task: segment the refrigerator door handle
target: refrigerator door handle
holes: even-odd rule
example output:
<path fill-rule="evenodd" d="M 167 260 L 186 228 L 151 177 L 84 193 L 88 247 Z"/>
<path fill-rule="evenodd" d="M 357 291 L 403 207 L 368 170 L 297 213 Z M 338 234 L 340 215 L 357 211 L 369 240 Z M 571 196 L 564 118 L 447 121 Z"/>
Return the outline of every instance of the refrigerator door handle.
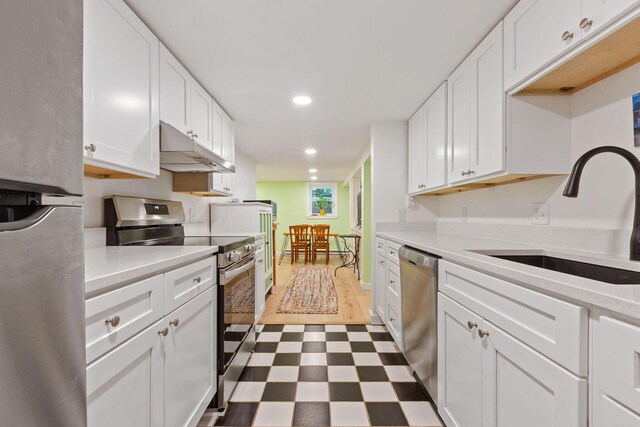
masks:
<path fill-rule="evenodd" d="M 0 222 L 0 232 L 13 231 L 18 231 L 26 229 L 32 227 L 40 222 L 55 209 L 55 206 L 40 206 L 35 209 L 33 213 L 27 217 L 20 220 L 9 222 Z"/>

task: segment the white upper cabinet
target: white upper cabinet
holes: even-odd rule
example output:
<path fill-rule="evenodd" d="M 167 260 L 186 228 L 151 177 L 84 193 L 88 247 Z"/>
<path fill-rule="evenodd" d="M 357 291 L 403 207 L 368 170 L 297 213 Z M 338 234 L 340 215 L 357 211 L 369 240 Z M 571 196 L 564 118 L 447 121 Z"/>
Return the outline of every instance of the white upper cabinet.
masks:
<path fill-rule="evenodd" d="M 122 0 L 86 0 L 84 4 L 84 118 L 85 172 L 108 175 L 109 171 L 145 177 L 154 177 L 159 174 L 159 100 L 158 39 L 126 5 Z"/>
<path fill-rule="evenodd" d="M 203 146 L 211 150 L 214 148 L 214 100 L 191 75 L 183 65 L 161 43 L 160 48 L 160 119 L 176 128 Z"/>
<path fill-rule="evenodd" d="M 219 116 L 221 126 L 219 139 L 221 155 L 225 160 L 235 165 L 235 130 L 233 121 L 225 112 L 218 108 L 217 113 L 214 117 L 215 122 Z M 222 193 L 228 194 L 232 195 L 235 182 L 235 173 L 214 173 L 213 182 L 213 189 Z M 215 142 L 218 138 L 217 136 L 213 138 Z"/>
<path fill-rule="evenodd" d="M 580 27 L 584 36 L 591 34 L 611 21 L 640 3 L 638 0 L 582 0 L 582 11 Z"/>
<path fill-rule="evenodd" d="M 504 107 L 505 99 L 502 74 L 503 64 L 502 23 L 500 23 L 480 44 L 449 78 L 449 182 L 457 182 L 503 171 L 505 167 L 504 144 Z"/>
<path fill-rule="evenodd" d="M 426 181 L 425 143 L 424 126 L 424 105 L 409 119 L 409 141 L 408 156 L 409 174 L 408 178 L 409 194 L 420 193 L 424 188 Z"/>
<path fill-rule="evenodd" d="M 447 103 L 446 82 L 438 88 L 418 111 L 413 115 L 409 121 L 409 193 L 415 194 L 446 185 L 446 155 L 447 113 L 446 109 Z"/>
<path fill-rule="evenodd" d="M 215 153 L 222 156 L 222 132 L 224 117 L 225 115 L 221 108 L 216 105 L 214 105 L 212 117 L 212 148 Z"/>
<path fill-rule="evenodd" d="M 504 59 L 505 63 L 505 89 L 509 89 L 558 56 L 576 44 L 582 37 L 580 26 L 581 15 L 580 10 L 580 0 L 521 0 L 504 19 L 505 45 Z"/>

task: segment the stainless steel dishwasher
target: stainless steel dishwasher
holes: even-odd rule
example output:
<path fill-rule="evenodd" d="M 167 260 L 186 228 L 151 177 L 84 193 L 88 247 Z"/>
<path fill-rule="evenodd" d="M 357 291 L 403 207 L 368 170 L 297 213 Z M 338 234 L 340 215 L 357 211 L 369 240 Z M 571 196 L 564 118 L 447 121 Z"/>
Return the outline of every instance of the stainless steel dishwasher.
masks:
<path fill-rule="evenodd" d="M 399 249 L 401 292 L 401 307 L 403 331 L 404 351 L 408 362 L 425 387 L 434 403 L 437 403 L 437 270 L 439 257 L 404 246 Z"/>

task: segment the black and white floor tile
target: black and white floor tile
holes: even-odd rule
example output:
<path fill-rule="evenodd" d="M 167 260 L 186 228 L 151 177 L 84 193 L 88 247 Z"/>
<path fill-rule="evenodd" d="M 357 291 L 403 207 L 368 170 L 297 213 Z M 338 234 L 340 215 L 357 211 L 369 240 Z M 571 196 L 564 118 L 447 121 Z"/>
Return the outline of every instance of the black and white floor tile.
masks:
<path fill-rule="evenodd" d="M 384 326 L 355 325 L 265 325 L 258 335 L 255 350 L 231 398 L 226 413 L 218 419 L 215 413 L 206 413 L 198 426 L 415 426 L 434 427 L 442 425 L 432 406 L 412 375 L 405 360 Z"/>

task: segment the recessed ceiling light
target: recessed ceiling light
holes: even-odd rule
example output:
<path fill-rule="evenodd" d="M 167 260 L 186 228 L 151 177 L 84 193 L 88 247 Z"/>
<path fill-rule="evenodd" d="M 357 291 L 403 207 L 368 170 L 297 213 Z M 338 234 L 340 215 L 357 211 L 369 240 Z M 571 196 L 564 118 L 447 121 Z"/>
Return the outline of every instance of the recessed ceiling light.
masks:
<path fill-rule="evenodd" d="M 309 155 L 312 155 L 317 153 L 317 150 L 312 148 L 309 148 L 305 150 L 305 153 Z"/>
<path fill-rule="evenodd" d="M 309 173 L 317 173 L 317 169 L 313 168 L 314 169 L 309 169 Z"/>
<path fill-rule="evenodd" d="M 310 179 L 312 180 L 316 180 L 319 178 L 316 176 L 311 176 Z"/>
<path fill-rule="evenodd" d="M 305 106 L 311 104 L 312 100 L 311 98 L 307 96 L 301 95 L 302 96 L 297 96 L 292 99 L 292 102 L 297 105 L 301 106 Z"/>

